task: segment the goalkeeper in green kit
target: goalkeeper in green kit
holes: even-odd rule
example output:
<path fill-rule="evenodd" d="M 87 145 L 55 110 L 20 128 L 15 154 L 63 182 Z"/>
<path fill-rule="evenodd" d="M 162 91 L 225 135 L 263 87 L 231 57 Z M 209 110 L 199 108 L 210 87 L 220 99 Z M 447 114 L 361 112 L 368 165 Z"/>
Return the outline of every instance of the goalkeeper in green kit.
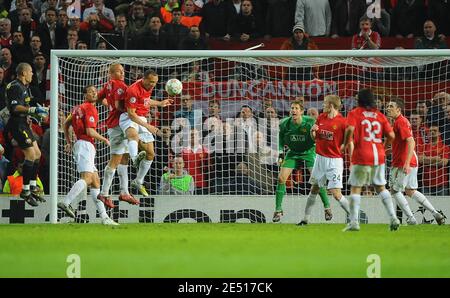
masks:
<path fill-rule="evenodd" d="M 279 149 L 281 153 L 279 157 L 280 169 L 276 191 L 276 205 L 273 218 L 273 222 L 279 222 L 283 216 L 282 203 L 286 190 L 286 182 L 294 169 L 298 169 L 302 167 L 302 160 L 310 172 L 313 167 L 315 158 L 315 143 L 310 134 L 311 127 L 315 124 L 315 119 L 308 116 L 304 116 L 304 109 L 303 102 L 299 100 L 294 100 L 291 105 L 290 116 L 281 120 L 279 127 Z M 325 211 L 325 218 L 327 221 L 332 219 L 332 215 L 328 197 L 325 188 L 320 188 L 319 194 L 324 205 Z M 288 150 L 284 156 L 284 148 L 286 145 Z"/>

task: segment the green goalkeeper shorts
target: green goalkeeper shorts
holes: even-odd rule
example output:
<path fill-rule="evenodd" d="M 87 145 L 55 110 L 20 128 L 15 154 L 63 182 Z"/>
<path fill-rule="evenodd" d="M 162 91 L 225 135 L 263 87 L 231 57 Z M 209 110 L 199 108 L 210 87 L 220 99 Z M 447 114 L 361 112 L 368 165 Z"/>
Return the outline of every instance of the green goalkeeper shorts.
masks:
<path fill-rule="evenodd" d="M 289 152 L 286 155 L 286 156 L 281 165 L 282 168 L 301 169 L 302 167 L 302 162 L 304 161 L 308 169 L 312 169 L 314 165 L 315 156 L 316 156 L 315 152 L 311 151 L 306 152 L 301 154 Z"/>

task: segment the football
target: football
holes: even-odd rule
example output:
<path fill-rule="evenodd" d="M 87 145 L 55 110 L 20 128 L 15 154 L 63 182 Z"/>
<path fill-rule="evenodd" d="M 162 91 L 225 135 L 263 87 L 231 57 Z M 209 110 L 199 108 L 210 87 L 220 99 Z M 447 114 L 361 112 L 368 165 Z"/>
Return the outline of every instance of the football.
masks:
<path fill-rule="evenodd" d="M 183 87 L 182 83 L 177 79 L 172 79 L 168 80 L 165 86 L 165 89 L 169 96 L 172 96 L 181 94 Z"/>

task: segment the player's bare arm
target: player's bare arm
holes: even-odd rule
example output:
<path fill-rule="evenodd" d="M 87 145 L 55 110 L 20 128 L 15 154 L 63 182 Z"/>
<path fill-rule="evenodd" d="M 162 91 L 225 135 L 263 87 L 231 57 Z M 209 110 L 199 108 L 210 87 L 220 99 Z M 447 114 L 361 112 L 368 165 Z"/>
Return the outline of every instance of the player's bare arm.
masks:
<path fill-rule="evenodd" d="M 72 143 L 69 130 L 71 125 L 72 125 L 72 114 L 69 114 L 64 123 L 64 134 L 66 141 L 65 150 L 66 152 L 70 152 L 71 151 Z"/>
<path fill-rule="evenodd" d="M 109 140 L 101 135 L 93 128 L 86 128 L 86 133 L 88 136 L 93 138 L 104 143 L 105 145 L 110 146 Z"/>
<path fill-rule="evenodd" d="M 169 106 L 173 104 L 173 99 L 167 99 L 160 101 L 150 99 L 150 106 L 153 107 L 155 106 L 160 107 L 165 107 Z"/>
<path fill-rule="evenodd" d="M 343 144 L 346 149 L 347 147 L 351 141 L 352 140 L 355 128 L 356 127 L 352 126 L 348 125 L 346 129 L 344 135 L 344 142 Z"/>
<path fill-rule="evenodd" d="M 410 137 L 406 139 L 407 145 L 408 145 L 407 154 L 404 166 L 403 167 L 403 171 L 408 174 L 411 170 L 411 168 L 410 164 L 414 151 L 415 146 L 415 142 L 413 137 Z"/>
<path fill-rule="evenodd" d="M 316 137 L 316 133 L 319 129 L 319 126 L 316 124 L 314 124 L 311 128 L 310 132 L 312 139 L 315 139 Z"/>
<path fill-rule="evenodd" d="M 128 114 L 130 119 L 134 122 L 146 128 L 153 134 L 159 135 L 159 129 L 143 120 L 136 114 L 136 109 L 134 108 L 128 108 L 127 111 Z"/>

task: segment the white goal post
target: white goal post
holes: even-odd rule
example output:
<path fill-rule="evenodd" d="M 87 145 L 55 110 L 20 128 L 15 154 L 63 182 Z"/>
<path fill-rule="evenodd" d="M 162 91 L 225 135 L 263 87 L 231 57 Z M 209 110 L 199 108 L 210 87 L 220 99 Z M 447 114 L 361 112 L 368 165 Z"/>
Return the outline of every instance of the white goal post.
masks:
<path fill-rule="evenodd" d="M 269 86 L 262 87 L 252 84 L 246 85 L 250 93 L 253 89 L 264 88 L 278 92 L 280 88 L 285 88 L 280 81 L 294 80 L 284 75 L 286 71 L 289 76 L 290 68 L 309 68 L 308 72 L 326 72 L 327 76 L 309 77 L 301 80 L 321 82 L 334 80 L 337 84 L 339 79 L 332 74 L 336 69 L 327 69 L 328 66 L 338 65 L 350 65 L 348 71 L 357 78 L 354 86 L 347 91 L 354 93 L 360 85 L 366 81 L 386 82 L 399 81 L 413 81 L 415 76 L 414 72 L 427 72 L 422 69 L 424 65 L 439 64 L 440 73 L 433 73 L 433 68 L 429 72 L 431 77 L 424 79 L 433 81 L 432 93 L 440 91 L 449 92 L 450 88 L 448 81 L 440 83 L 443 77 L 448 79 L 448 74 L 442 73 L 442 68 L 449 72 L 450 50 L 330 50 L 308 51 L 275 51 L 271 50 L 263 51 L 146 51 L 126 50 L 122 51 L 88 50 L 52 50 L 50 60 L 51 71 L 50 140 L 50 192 L 51 202 L 50 223 L 57 223 L 57 202 L 62 194 L 58 188 L 60 181 L 58 173 L 59 158 L 58 153 L 58 119 L 60 107 L 60 91 L 61 59 L 74 58 L 73 65 L 81 61 L 101 61 L 106 64 L 114 62 L 124 63 L 128 62 L 132 65 L 141 65 L 151 68 L 161 66 L 167 61 L 167 67 L 188 63 L 202 59 L 221 59 L 238 64 L 262 65 L 268 74 L 270 69 L 278 74 L 273 76 L 265 74 L 255 79 L 261 81 L 277 81 Z M 349 88 L 347 84 L 341 86 L 335 85 L 328 93 L 340 89 Z M 425 94 L 421 87 L 413 85 L 406 88 L 416 88 L 420 94 Z M 389 77 L 377 75 L 389 68 Z M 401 96 L 404 92 L 393 92 L 392 96 Z M 321 83 L 317 83 L 315 88 L 325 88 Z M 405 89 L 397 83 L 395 90 Z M 145 64 L 147 59 L 151 59 L 153 64 Z M 338 75 L 346 71 L 343 67 Z M 292 90 L 297 90 L 299 86 L 294 86 Z M 321 108 L 321 106 L 313 105 L 311 107 Z M 100 175 L 103 169 L 99 167 Z M 278 75 L 283 71 L 283 76 Z M 255 99 L 262 100 L 259 96 Z M 69 80 L 74 78 L 64 78 Z M 403 75 L 408 72 L 407 76 Z"/>

